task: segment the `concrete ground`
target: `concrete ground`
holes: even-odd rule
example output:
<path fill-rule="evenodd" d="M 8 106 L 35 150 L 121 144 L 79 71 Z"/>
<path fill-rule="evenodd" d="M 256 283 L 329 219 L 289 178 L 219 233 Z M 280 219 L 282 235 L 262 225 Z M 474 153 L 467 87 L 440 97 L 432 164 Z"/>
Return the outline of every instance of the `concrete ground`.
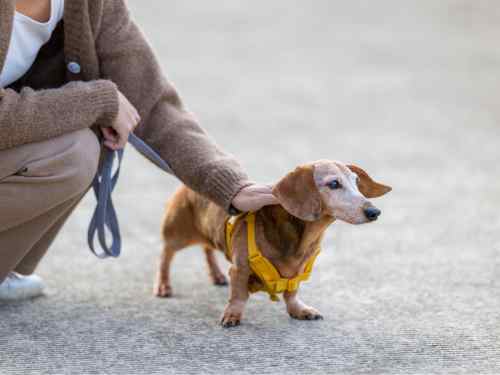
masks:
<path fill-rule="evenodd" d="M 186 102 L 222 147 L 237 156 L 255 181 L 274 182 L 299 163 L 324 158 L 355 162 L 395 189 L 377 202 L 384 214 L 376 224 L 356 227 L 336 222 L 329 230 L 312 280 L 301 289 L 304 300 L 324 312 L 324 321 L 302 322 L 289 319 L 282 303 L 271 303 L 265 295 L 253 295 L 243 325 L 226 331 L 217 324 L 227 297 L 227 290 L 210 285 L 201 249 L 195 247 L 180 253 L 173 264 L 174 299 L 160 300 L 150 294 L 160 245 L 159 228 L 163 203 L 179 184 L 172 178 L 161 173 L 129 149 L 116 198 L 125 243 L 121 259 L 101 261 L 90 255 L 85 244 L 86 230 L 95 199 L 90 194 L 68 224 L 39 270 L 49 285 L 48 296 L 33 301 L 0 305 L 0 373 L 221 374 L 225 373 L 288 374 L 361 373 L 500 373 L 500 218 L 499 125 L 500 47 L 500 4 L 494 0 L 354 1 L 265 1 L 221 0 L 214 2 L 172 0 L 148 2 L 129 1 L 134 17 L 144 29 L 169 77 L 175 82 Z"/>

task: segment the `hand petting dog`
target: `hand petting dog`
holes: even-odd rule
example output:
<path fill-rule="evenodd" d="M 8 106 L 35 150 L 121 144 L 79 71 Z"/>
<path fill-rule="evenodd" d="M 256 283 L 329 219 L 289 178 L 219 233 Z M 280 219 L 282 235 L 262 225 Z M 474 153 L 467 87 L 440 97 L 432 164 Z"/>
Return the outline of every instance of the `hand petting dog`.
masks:
<path fill-rule="evenodd" d="M 234 198 L 232 202 L 233 206 L 240 211 L 245 212 L 252 211 L 256 211 L 267 205 L 273 205 L 279 203 L 278 199 L 273 195 L 272 190 L 273 186 L 271 185 L 259 184 L 255 183 L 252 185 L 250 185 L 242 189 Z"/>

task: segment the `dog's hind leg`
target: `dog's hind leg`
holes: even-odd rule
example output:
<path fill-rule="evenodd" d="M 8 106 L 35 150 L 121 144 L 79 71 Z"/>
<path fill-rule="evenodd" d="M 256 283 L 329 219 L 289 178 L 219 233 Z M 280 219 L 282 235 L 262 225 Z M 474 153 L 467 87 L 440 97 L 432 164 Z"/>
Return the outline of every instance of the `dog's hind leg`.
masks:
<path fill-rule="evenodd" d="M 177 249 L 171 246 L 167 243 L 165 243 L 160 259 L 156 280 L 154 288 L 154 294 L 159 297 L 171 297 L 172 293 L 172 290 L 170 282 L 170 266 L 173 258 Z"/>
<path fill-rule="evenodd" d="M 228 285 L 227 279 L 220 269 L 215 255 L 215 250 L 209 246 L 205 246 L 204 249 L 209 270 L 209 273 L 214 285 L 223 286 Z"/>
<path fill-rule="evenodd" d="M 193 223 L 193 216 L 191 207 L 187 197 L 187 189 L 181 186 L 174 194 L 168 203 L 162 225 L 162 234 L 164 242 L 163 250 L 160 259 L 154 290 L 154 294 L 159 297 L 169 297 L 173 294 L 170 282 L 170 270 L 172 260 L 176 252 L 190 245 L 201 243 L 201 238 Z"/>

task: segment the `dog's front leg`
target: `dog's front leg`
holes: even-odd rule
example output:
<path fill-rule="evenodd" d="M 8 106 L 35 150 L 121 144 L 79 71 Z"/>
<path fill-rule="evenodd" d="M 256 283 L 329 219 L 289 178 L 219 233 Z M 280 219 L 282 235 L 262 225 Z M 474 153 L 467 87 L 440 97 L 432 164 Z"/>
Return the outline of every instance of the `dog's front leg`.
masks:
<path fill-rule="evenodd" d="M 286 291 L 283 295 L 287 307 L 287 311 L 292 318 L 302 320 L 314 320 L 323 319 L 323 317 L 318 310 L 303 303 L 297 296 L 297 289 L 296 291 L 290 292 Z"/>
<path fill-rule="evenodd" d="M 233 255 L 232 264 L 229 270 L 230 286 L 230 297 L 228 303 L 225 308 L 221 321 L 221 325 L 226 328 L 236 326 L 240 324 L 243 314 L 244 308 L 249 297 L 248 285 L 248 281 L 250 274 L 250 267 L 248 261 L 248 252 L 246 242 L 246 230 L 242 230 L 241 235 L 235 237 L 233 241 Z"/>
<path fill-rule="evenodd" d="M 229 271 L 230 281 L 230 298 L 228 303 L 225 308 L 221 321 L 222 326 L 226 328 L 239 325 L 243 315 L 244 308 L 249 297 L 248 286 L 248 279 L 249 275 L 244 271 L 233 265 L 231 266 Z"/>

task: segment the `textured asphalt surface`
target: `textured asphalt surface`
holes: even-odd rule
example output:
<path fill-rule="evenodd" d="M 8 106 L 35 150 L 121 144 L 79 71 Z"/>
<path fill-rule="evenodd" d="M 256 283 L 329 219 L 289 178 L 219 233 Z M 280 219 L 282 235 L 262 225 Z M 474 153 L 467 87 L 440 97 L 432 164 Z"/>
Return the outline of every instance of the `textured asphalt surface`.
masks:
<path fill-rule="evenodd" d="M 174 179 L 161 173 L 129 149 L 116 198 L 125 243 L 121 259 L 100 261 L 89 254 L 84 237 L 94 202 L 90 194 L 72 217 L 39 270 L 49 286 L 47 297 L 22 303 L 0 305 L 0 374 L 80 373 L 191 374 L 255 373 L 262 374 L 387 373 L 410 374 L 451 373 L 500 373 L 500 182 L 499 159 L 500 13 L 499 1 L 432 0 L 418 1 L 258 1 L 228 0 L 213 2 L 174 0 L 148 2 L 129 1 L 134 16 L 150 39 L 170 79 L 175 82 L 187 104 L 222 147 L 237 156 L 255 181 L 274 182 L 299 163 L 325 158 L 357 163 L 378 179 L 395 187 L 392 193 L 376 202 L 383 212 L 378 223 L 356 227 L 336 222 L 329 230 L 312 280 L 301 289 L 303 299 L 323 312 L 324 321 L 302 322 L 289 319 L 282 303 L 271 303 L 265 295 L 252 295 L 243 325 L 229 331 L 217 325 L 227 297 L 227 289 L 214 287 L 209 282 L 201 248 L 191 248 L 177 255 L 173 268 L 174 299 L 161 301 L 150 294 L 160 246 L 159 227 L 164 202 L 179 184 Z"/>

